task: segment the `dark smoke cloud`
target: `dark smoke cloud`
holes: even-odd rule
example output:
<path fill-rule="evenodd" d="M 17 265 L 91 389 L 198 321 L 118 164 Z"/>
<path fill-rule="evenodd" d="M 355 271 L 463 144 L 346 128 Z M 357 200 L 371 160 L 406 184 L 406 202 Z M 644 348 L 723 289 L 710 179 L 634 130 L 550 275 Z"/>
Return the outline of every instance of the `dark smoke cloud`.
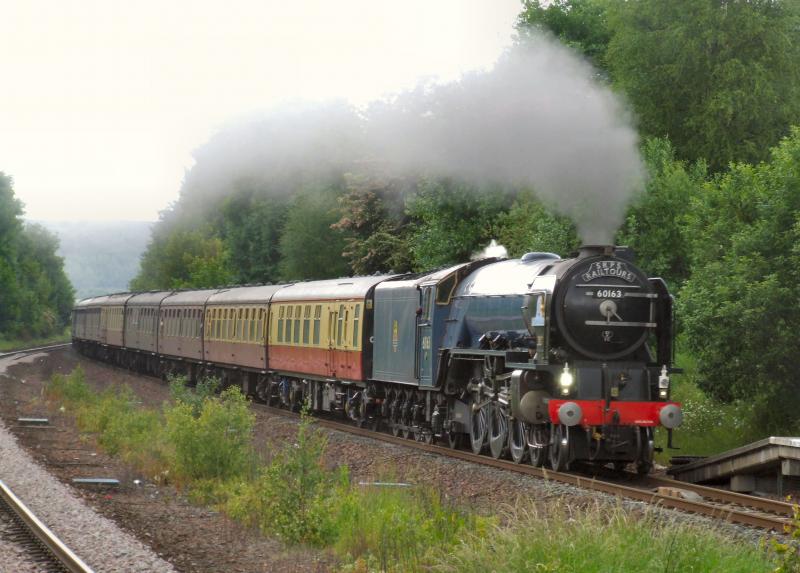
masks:
<path fill-rule="evenodd" d="M 425 85 L 391 99 L 374 103 L 360 113 L 341 101 L 321 106 L 300 105 L 278 109 L 261 120 L 241 122 L 220 133 L 196 153 L 197 164 L 187 176 L 184 189 L 207 189 L 209 193 L 226 192 L 239 179 L 259 180 L 281 188 L 278 182 L 293 177 L 365 169 L 374 165 L 398 174 L 421 174 L 452 177 L 475 183 L 498 183 L 517 187 L 530 185 L 541 199 L 573 219 L 586 243 L 609 243 L 621 222 L 628 199 L 642 186 L 644 172 L 637 145 L 637 135 L 623 104 L 608 88 L 597 81 L 591 66 L 551 40 L 540 36 L 505 53 L 491 71 L 473 73 L 447 85 Z"/>

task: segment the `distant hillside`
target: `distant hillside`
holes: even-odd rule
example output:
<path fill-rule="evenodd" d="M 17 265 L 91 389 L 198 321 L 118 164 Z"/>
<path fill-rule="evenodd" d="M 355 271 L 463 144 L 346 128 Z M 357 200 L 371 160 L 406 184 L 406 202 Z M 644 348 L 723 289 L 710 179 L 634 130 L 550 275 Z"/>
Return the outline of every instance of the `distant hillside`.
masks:
<path fill-rule="evenodd" d="M 138 271 L 140 257 L 146 246 L 150 236 L 151 222 L 129 221 L 36 221 L 40 224 L 57 235 L 60 241 L 58 255 L 64 257 L 66 273 L 76 290 L 76 300 L 92 296 L 127 290 L 128 284 Z"/>

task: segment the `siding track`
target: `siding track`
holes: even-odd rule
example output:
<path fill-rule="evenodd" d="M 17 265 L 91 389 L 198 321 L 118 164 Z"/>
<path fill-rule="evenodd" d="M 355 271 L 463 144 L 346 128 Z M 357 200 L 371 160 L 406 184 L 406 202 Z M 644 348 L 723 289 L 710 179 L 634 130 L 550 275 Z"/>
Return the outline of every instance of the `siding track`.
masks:
<path fill-rule="evenodd" d="M 6 511 L 12 515 L 16 526 L 7 533 L 7 537 L 25 548 L 30 555 L 32 560 L 42 564 L 46 571 L 65 571 L 69 573 L 94 573 L 91 569 L 52 533 L 49 528 L 40 521 L 4 483 L 0 480 L 0 511 Z"/>

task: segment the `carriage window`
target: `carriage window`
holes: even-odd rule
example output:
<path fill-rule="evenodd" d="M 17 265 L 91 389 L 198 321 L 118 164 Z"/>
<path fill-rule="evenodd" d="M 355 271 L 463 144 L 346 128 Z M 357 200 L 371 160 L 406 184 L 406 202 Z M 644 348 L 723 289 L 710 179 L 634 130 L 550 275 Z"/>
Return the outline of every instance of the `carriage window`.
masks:
<path fill-rule="evenodd" d="M 264 310 L 259 308 L 258 314 L 257 333 L 257 338 L 258 342 L 263 342 L 263 328 L 264 324 L 263 322 Z"/>
<path fill-rule="evenodd" d="M 341 346 L 342 342 L 343 331 L 344 321 L 344 305 L 340 305 L 339 308 L 338 318 L 337 333 L 337 346 Z"/>
<path fill-rule="evenodd" d="M 278 342 L 283 342 L 284 316 L 284 307 L 279 307 L 279 315 L 277 329 L 277 338 Z"/>
<path fill-rule="evenodd" d="M 286 344 L 291 343 L 292 333 L 292 326 L 293 306 L 288 306 L 287 309 L 287 319 L 285 325 L 285 340 Z"/>
<path fill-rule="evenodd" d="M 301 312 L 301 306 L 297 305 L 295 308 L 294 336 L 294 343 L 299 344 L 300 340 L 300 334 Z"/>
<path fill-rule="evenodd" d="M 321 305 L 316 305 L 314 313 L 314 319 L 313 342 L 314 345 L 319 345 L 320 339 L 320 327 L 321 309 L 322 309 Z"/>
<path fill-rule="evenodd" d="M 309 343 L 310 325 L 310 314 L 311 306 L 307 304 L 304 309 L 303 334 L 303 344 L 307 345 Z"/>
<path fill-rule="evenodd" d="M 359 333 L 360 311 L 361 306 L 356 304 L 354 314 L 353 339 L 353 347 L 356 348 L 358 347 L 359 339 Z"/>

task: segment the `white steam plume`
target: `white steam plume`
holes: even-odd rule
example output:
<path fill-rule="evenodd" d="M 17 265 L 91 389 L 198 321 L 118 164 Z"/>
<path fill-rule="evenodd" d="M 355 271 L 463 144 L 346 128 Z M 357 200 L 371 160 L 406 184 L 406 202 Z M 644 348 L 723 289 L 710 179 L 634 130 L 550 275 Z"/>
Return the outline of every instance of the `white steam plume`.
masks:
<path fill-rule="evenodd" d="M 228 192 L 239 180 L 261 181 L 276 191 L 293 187 L 282 183 L 288 178 L 331 171 L 365 170 L 372 164 L 401 175 L 422 174 L 451 177 L 474 183 L 498 183 L 513 186 L 531 186 L 541 199 L 574 220 L 585 243 L 610 243 L 623 218 L 627 202 L 643 183 L 644 171 L 637 147 L 637 136 L 623 103 L 605 86 L 596 80 L 594 68 L 549 38 L 538 37 L 505 53 L 490 72 L 475 72 L 452 84 L 423 86 L 387 101 L 376 102 L 360 113 L 344 103 L 283 108 L 258 121 L 242 122 L 221 132 L 195 153 L 197 164 L 188 174 L 183 189 L 199 195 Z"/>

